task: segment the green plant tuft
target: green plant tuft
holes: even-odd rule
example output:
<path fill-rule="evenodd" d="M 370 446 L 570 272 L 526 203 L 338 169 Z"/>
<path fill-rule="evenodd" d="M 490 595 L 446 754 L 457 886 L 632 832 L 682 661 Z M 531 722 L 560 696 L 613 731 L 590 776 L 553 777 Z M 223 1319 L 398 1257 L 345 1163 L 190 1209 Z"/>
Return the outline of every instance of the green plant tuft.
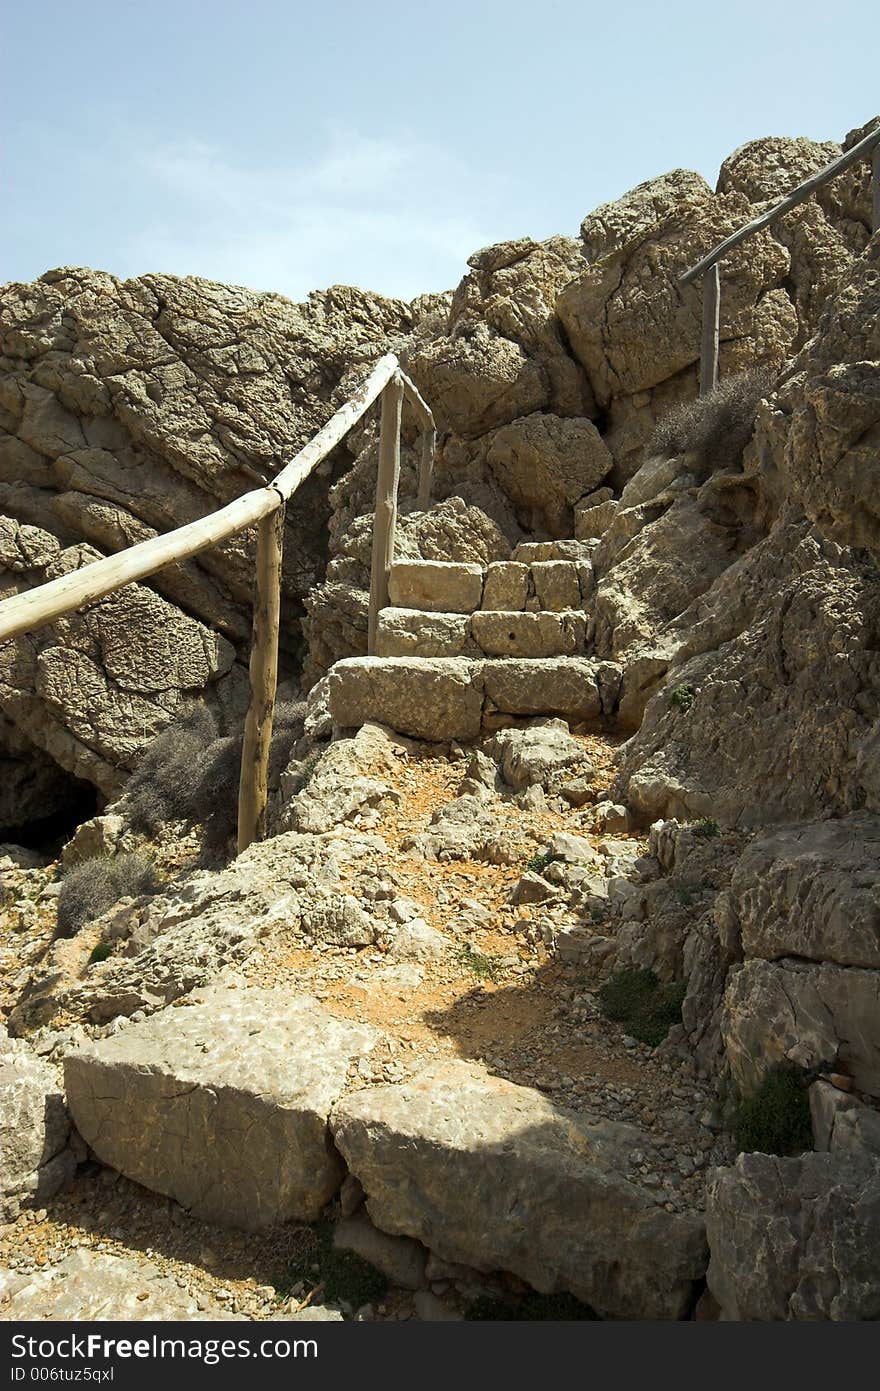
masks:
<path fill-rule="evenodd" d="M 670 690 L 668 698 L 670 705 L 679 710 L 686 712 L 692 707 L 696 694 L 696 688 L 690 683 L 681 683 Z"/>
<path fill-rule="evenodd" d="M 721 828 L 719 822 L 713 818 L 704 818 L 692 825 L 691 829 L 694 835 L 699 837 L 708 839 L 720 836 L 721 832 Z"/>
<path fill-rule="evenodd" d="M 664 1040 L 673 1024 L 680 1022 L 682 1005 L 686 990 L 686 982 L 680 980 L 661 985 L 653 971 L 646 969 L 626 969 L 617 973 L 601 986 L 599 993 L 600 1006 L 606 1018 L 626 1025 L 628 1031 L 635 1039 L 655 1047 Z"/>
<path fill-rule="evenodd" d="M 542 874 L 545 869 L 552 863 L 561 861 L 564 857 L 551 851 L 547 851 L 534 854 L 527 862 L 525 866 L 526 870 L 538 874 Z"/>
<path fill-rule="evenodd" d="M 276 1297 L 282 1301 L 290 1298 L 293 1289 L 301 1283 L 307 1292 L 320 1286 L 320 1302 L 345 1303 L 355 1310 L 383 1296 L 388 1288 L 388 1281 L 385 1275 L 354 1252 L 338 1249 L 333 1246 L 334 1225 L 323 1220 L 303 1234 L 305 1238 L 297 1255 L 290 1263 L 276 1287 Z"/>
<path fill-rule="evenodd" d="M 465 1319 L 471 1321 L 556 1321 L 597 1320 L 597 1316 L 593 1310 L 568 1293 L 561 1293 L 546 1295 L 529 1290 L 523 1296 L 494 1299 L 488 1296 L 481 1296 L 469 1303 L 464 1314 Z"/>
<path fill-rule="evenodd" d="M 89 963 L 99 963 L 109 958 L 113 953 L 113 948 L 109 943 L 102 941 L 96 944 L 89 956 Z"/>
<path fill-rule="evenodd" d="M 459 965 L 469 970 L 479 978 L 493 980 L 497 979 L 503 969 L 501 965 L 501 957 L 497 955 L 482 953 L 473 948 L 470 944 L 466 944 L 455 950 L 454 957 Z"/>
<path fill-rule="evenodd" d="M 782 1156 L 799 1154 L 812 1148 L 813 1140 L 807 1081 L 803 1074 L 793 1067 L 782 1065 L 769 1069 L 758 1088 L 752 1095 L 741 1100 L 734 1114 L 732 1129 L 738 1150 L 742 1152 L 757 1152 Z"/>

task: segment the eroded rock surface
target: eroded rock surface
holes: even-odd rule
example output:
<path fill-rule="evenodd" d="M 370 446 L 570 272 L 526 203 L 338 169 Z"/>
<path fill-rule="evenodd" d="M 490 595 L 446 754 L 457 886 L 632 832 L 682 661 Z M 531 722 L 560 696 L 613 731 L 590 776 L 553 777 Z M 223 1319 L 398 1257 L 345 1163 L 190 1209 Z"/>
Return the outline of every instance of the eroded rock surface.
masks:
<path fill-rule="evenodd" d="M 651 1197 L 625 1176 L 629 1155 L 640 1133 L 632 1127 L 600 1122 L 592 1125 L 558 1108 L 537 1093 L 490 1076 L 477 1066 L 453 1062 L 437 1065 L 401 1087 L 368 1088 L 338 1104 L 331 1118 L 334 1140 L 366 1190 L 369 1215 L 386 1231 L 418 1238 L 445 1259 L 485 1269 L 510 1269 L 541 1291 L 568 1290 L 603 1313 L 618 1317 L 676 1318 L 687 1312 L 706 1261 L 701 1221 L 659 1213 Z"/>

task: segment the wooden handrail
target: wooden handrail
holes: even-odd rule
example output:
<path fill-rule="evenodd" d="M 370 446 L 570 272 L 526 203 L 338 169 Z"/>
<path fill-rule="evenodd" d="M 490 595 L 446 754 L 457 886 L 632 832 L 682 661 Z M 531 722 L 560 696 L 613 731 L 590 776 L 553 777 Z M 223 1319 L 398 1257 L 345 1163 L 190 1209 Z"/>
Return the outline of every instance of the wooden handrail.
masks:
<path fill-rule="evenodd" d="M 769 226 L 785 213 L 806 200 L 819 188 L 860 160 L 872 154 L 872 229 L 875 234 L 880 228 L 880 123 L 871 132 L 849 150 L 805 180 L 783 199 L 729 236 L 679 277 L 679 284 L 686 285 L 707 271 L 703 289 L 701 354 L 700 361 L 700 395 L 705 396 L 718 381 L 720 285 L 718 262 L 725 255 L 749 237 Z"/>
<path fill-rule="evenodd" d="M 360 390 L 342 406 L 310 442 L 283 468 L 271 484 L 247 493 L 208 516 L 89 564 L 73 572 L 0 602 L 0 643 L 39 628 L 124 586 L 150 576 L 170 564 L 184 560 L 228 538 L 278 509 L 367 411 L 399 368 L 396 356 L 390 354 L 382 358 Z"/>
<path fill-rule="evenodd" d="M 245 726 L 239 791 L 237 844 L 239 854 L 263 834 L 268 790 L 268 766 L 276 691 L 284 510 L 287 501 L 381 395 L 383 400 L 371 594 L 371 616 L 376 596 L 387 595 L 388 574 L 393 557 L 398 491 L 401 407 L 405 396 L 423 433 L 418 485 L 420 506 L 429 500 L 436 435 L 433 414 L 410 379 L 402 372 L 395 354 L 384 355 L 364 383 L 270 483 L 251 491 L 204 518 L 138 544 L 0 602 L 0 644 L 44 626 L 111 593 L 192 556 L 258 522 L 255 574 L 253 629 L 249 670 L 251 695 Z M 370 617 L 370 642 L 376 624 Z"/>
<path fill-rule="evenodd" d="M 720 243 L 679 278 L 681 284 L 689 283 L 747 238 L 770 225 L 786 212 L 803 202 L 819 188 L 865 156 L 880 144 L 880 124 L 854 146 L 823 169 L 818 171 L 802 182 L 787 196 L 767 211 L 743 226 Z M 873 201 L 873 231 L 879 230 L 877 192 L 876 183 Z"/>
<path fill-rule="evenodd" d="M 226 539 L 282 506 L 281 496 L 274 487 L 268 486 L 247 493 L 208 516 L 99 560 L 0 602 L 0 643 L 40 628 L 71 612 L 78 610 L 127 585 L 145 578 L 173 563 L 186 559 Z"/>

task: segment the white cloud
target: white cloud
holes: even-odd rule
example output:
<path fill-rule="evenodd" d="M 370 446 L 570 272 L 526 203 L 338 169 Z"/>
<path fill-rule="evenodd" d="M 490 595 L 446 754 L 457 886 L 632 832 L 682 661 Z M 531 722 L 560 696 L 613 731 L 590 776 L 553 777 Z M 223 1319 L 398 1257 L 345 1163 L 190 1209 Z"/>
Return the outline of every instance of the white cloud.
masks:
<path fill-rule="evenodd" d="M 499 203 L 499 184 L 454 160 L 441 150 L 404 136 L 390 140 L 335 127 L 308 158 L 281 165 L 242 165 L 208 142 L 189 139 L 162 144 L 126 140 L 125 167 L 138 203 L 137 229 L 122 237 L 127 275 L 159 270 L 200 276 L 279 291 L 297 299 L 330 283 L 350 283 L 404 298 L 454 285 L 464 271 L 466 256 L 492 239 L 493 207 Z"/>

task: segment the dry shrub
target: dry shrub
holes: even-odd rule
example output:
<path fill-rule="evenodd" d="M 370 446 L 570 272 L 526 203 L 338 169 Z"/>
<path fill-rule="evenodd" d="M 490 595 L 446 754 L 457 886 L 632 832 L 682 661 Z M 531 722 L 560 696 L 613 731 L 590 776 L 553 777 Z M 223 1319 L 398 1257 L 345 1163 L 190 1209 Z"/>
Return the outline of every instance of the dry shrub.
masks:
<path fill-rule="evenodd" d="M 671 457 L 687 453 L 696 455 L 701 469 L 733 468 L 738 464 L 753 431 L 758 404 L 772 389 L 775 377 L 770 369 L 761 366 L 725 378 L 707 395 L 676 406 L 664 416 L 655 429 L 648 446 L 648 454 Z"/>
<path fill-rule="evenodd" d="M 182 719 L 165 730 L 148 746 L 126 789 L 132 827 L 152 834 L 169 821 L 191 821 L 203 826 L 205 847 L 218 851 L 235 833 L 243 731 L 223 736 L 212 713 L 205 707 L 197 707 Z M 303 733 L 304 703 L 280 701 L 275 710 L 269 768 L 269 785 L 276 784 L 290 759 L 293 748 Z"/>
<path fill-rule="evenodd" d="M 99 856 L 79 862 L 65 873 L 57 905 L 57 936 L 70 938 L 85 925 L 99 917 L 121 899 L 154 893 L 159 885 L 159 877 L 154 864 L 144 854 L 127 853 L 114 856 Z"/>

